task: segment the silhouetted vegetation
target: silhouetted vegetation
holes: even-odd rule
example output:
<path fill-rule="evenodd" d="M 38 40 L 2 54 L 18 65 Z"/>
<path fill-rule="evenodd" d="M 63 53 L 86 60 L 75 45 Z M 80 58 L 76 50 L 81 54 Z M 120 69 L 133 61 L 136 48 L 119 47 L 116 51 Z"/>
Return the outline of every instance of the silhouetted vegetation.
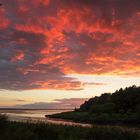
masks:
<path fill-rule="evenodd" d="M 84 111 L 91 111 L 91 109 L 93 113 L 97 111 L 98 109 L 96 111 L 96 107 L 102 109 L 98 111 L 102 113 L 104 112 L 107 113 L 115 113 L 113 112 L 119 113 L 136 112 L 136 107 L 140 105 L 140 87 L 133 86 L 131 87 L 130 87 L 123 89 L 122 88 L 111 94 L 109 93 L 105 93 L 98 97 L 95 97 L 90 99 L 83 104 L 81 105 L 79 110 Z M 111 108 L 109 107 L 112 106 Z"/>
<path fill-rule="evenodd" d="M 140 87 L 133 86 L 127 88 L 118 90 L 111 94 L 112 93 L 105 93 L 98 97 L 91 98 L 83 104 L 80 107 L 80 108 L 72 112 L 68 112 L 64 113 L 51 115 L 50 117 L 57 118 L 67 119 L 75 121 L 86 122 L 92 123 L 111 124 L 124 124 L 139 125 L 140 123 Z"/>
<path fill-rule="evenodd" d="M 0 116 L 0 123 L 7 122 L 5 125 L 5 129 L 1 128 L 0 131 L 0 140 L 137 140 L 140 138 L 138 132 L 133 132 L 129 130 L 124 130 L 117 128 L 103 127 L 95 126 L 92 128 L 87 128 L 72 126 L 54 125 L 50 124 L 38 123 L 34 123 L 10 122 L 5 120 L 7 119 L 3 119 L 3 116 Z"/>
<path fill-rule="evenodd" d="M 112 94 L 108 93 L 102 94 L 101 96 L 92 98 L 90 99 L 80 106 L 80 108 L 72 112 L 67 112 L 58 114 L 50 115 L 50 117 L 67 119 L 72 120 L 78 122 L 89 122 L 94 124 L 92 128 L 86 128 L 75 126 L 54 125 L 50 124 L 39 123 L 17 122 L 13 122 L 7 121 L 7 116 L 3 115 L 0 115 L 0 140 L 107 140 L 140 140 L 138 125 L 140 124 L 140 87 L 133 86 L 128 88 L 118 90 Z M 105 126 L 98 126 L 94 123 L 107 124 L 129 124 L 137 125 L 137 129 L 126 129 L 125 127 Z"/>
<path fill-rule="evenodd" d="M 5 115 L 2 115 L 1 113 L 0 118 L 0 131 L 1 129 L 0 134 L 4 131 L 7 124 L 7 119 L 9 118 Z"/>

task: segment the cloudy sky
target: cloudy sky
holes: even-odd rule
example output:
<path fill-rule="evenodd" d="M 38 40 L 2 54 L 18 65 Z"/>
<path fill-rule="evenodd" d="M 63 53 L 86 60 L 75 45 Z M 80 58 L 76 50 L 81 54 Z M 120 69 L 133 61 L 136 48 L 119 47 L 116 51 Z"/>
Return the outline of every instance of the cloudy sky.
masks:
<path fill-rule="evenodd" d="M 54 108 L 59 106 L 65 108 L 69 108 L 78 106 L 90 97 L 106 92 L 112 92 L 121 87 L 130 86 L 134 84 L 139 86 L 140 80 L 140 4 L 140 0 L 68 0 L 0 0 L 1 5 L 0 8 L 0 107 L 10 107 L 14 106 L 19 107 L 37 107 Z"/>

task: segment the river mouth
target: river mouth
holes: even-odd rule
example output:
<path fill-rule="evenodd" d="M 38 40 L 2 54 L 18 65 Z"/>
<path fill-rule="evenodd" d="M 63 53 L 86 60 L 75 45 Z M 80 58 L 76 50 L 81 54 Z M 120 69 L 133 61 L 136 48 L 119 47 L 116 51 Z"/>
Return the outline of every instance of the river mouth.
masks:
<path fill-rule="evenodd" d="M 30 117 L 16 116 L 8 115 L 9 121 L 22 122 L 37 123 L 46 123 L 60 125 L 75 126 L 88 127 L 92 127 L 92 125 L 91 124 L 83 123 L 78 123 L 68 120 L 70 121 L 62 119 L 57 119 L 45 117 L 44 118 L 34 117 L 35 118 Z"/>
<path fill-rule="evenodd" d="M 45 118 L 45 115 L 50 115 L 57 114 L 59 113 L 72 111 L 73 110 L 63 109 L 0 109 L 0 114 L 5 114 L 9 116 L 14 116 L 18 117 L 18 116 L 22 118 L 24 117 L 37 118 Z"/>
<path fill-rule="evenodd" d="M 8 117 L 9 121 L 23 122 L 40 123 L 40 122 L 43 123 L 47 123 L 61 125 L 76 126 L 89 127 L 93 126 L 91 124 L 81 123 L 77 123 L 70 120 L 61 119 L 53 118 L 49 118 L 48 115 L 51 115 L 59 113 L 72 111 L 74 110 L 67 110 L 59 109 L 61 110 L 56 109 L 55 111 L 55 109 L 51 110 L 37 110 L 21 109 L 7 109 L 3 110 L 0 110 L 0 114 L 6 114 Z"/>

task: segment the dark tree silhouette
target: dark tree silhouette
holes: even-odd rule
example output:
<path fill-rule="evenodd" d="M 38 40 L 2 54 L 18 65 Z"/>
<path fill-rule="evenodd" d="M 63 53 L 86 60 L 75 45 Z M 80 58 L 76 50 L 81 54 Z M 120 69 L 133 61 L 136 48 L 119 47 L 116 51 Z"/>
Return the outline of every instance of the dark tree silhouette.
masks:
<path fill-rule="evenodd" d="M 58 118 L 71 120 L 81 122 L 91 123 L 96 124 L 94 123 L 103 124 L 116 124 L 121 125 L 119 124 L 135 125 L 140 125 L 140 86 L 138 87 L 134 86 L 128 87 L 124 89 L 120 88 L 122 89 L 117 90 L 113 93 L 106 93 L 99 95 L 101 96 L 96 96 L 90 99 L 80 106 L 80 108 L 75 110 L 76 111 L 62 113 L 58 114 L 51 115 L 52 118 Z"/>
<path fill-rule="evenodd" d="M 94 110 L 100 112 L 98 111 L 104 112 L 105 110 L 109 111 L 113 108 L 110 108 L 109 104 L 112 104 L 115 112 L 117 113 L 121 112 L 119 113 L 136 112 L 137 110 L 137 106 L 140 106 L 140 87 L 136 87 L 134 84 L 134 86 L 128 87 L 127 88 L 118 90 L 111 94 L 109 93 L 105 93 L 98 97 L 97 96 L 93 98 L 90 99 L 80 106 L 80 111 L 91 111 L 91 109 L 94 113 Z"/>

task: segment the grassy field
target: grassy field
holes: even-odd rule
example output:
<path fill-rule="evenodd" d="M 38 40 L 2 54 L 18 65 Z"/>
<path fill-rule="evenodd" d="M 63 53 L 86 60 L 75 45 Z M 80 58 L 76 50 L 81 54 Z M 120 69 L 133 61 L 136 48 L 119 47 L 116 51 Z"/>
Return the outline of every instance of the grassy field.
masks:
<path fill-rule="evenodd" d="M 1 116 L 0 119 L 0 140 L 140 140 L 140 137 L 138 132 L 126 130 L 125 129 L 123 130 L 118 128 L 108 127 L 98 126 L 94 126 L 91 128 L 87 128 L 72 126 L 56 125 L 40 123 L 32 123 L 26 122 L 28 123 L 14 122 L 10 122 L 5 119 L 5 117 Z"/>

